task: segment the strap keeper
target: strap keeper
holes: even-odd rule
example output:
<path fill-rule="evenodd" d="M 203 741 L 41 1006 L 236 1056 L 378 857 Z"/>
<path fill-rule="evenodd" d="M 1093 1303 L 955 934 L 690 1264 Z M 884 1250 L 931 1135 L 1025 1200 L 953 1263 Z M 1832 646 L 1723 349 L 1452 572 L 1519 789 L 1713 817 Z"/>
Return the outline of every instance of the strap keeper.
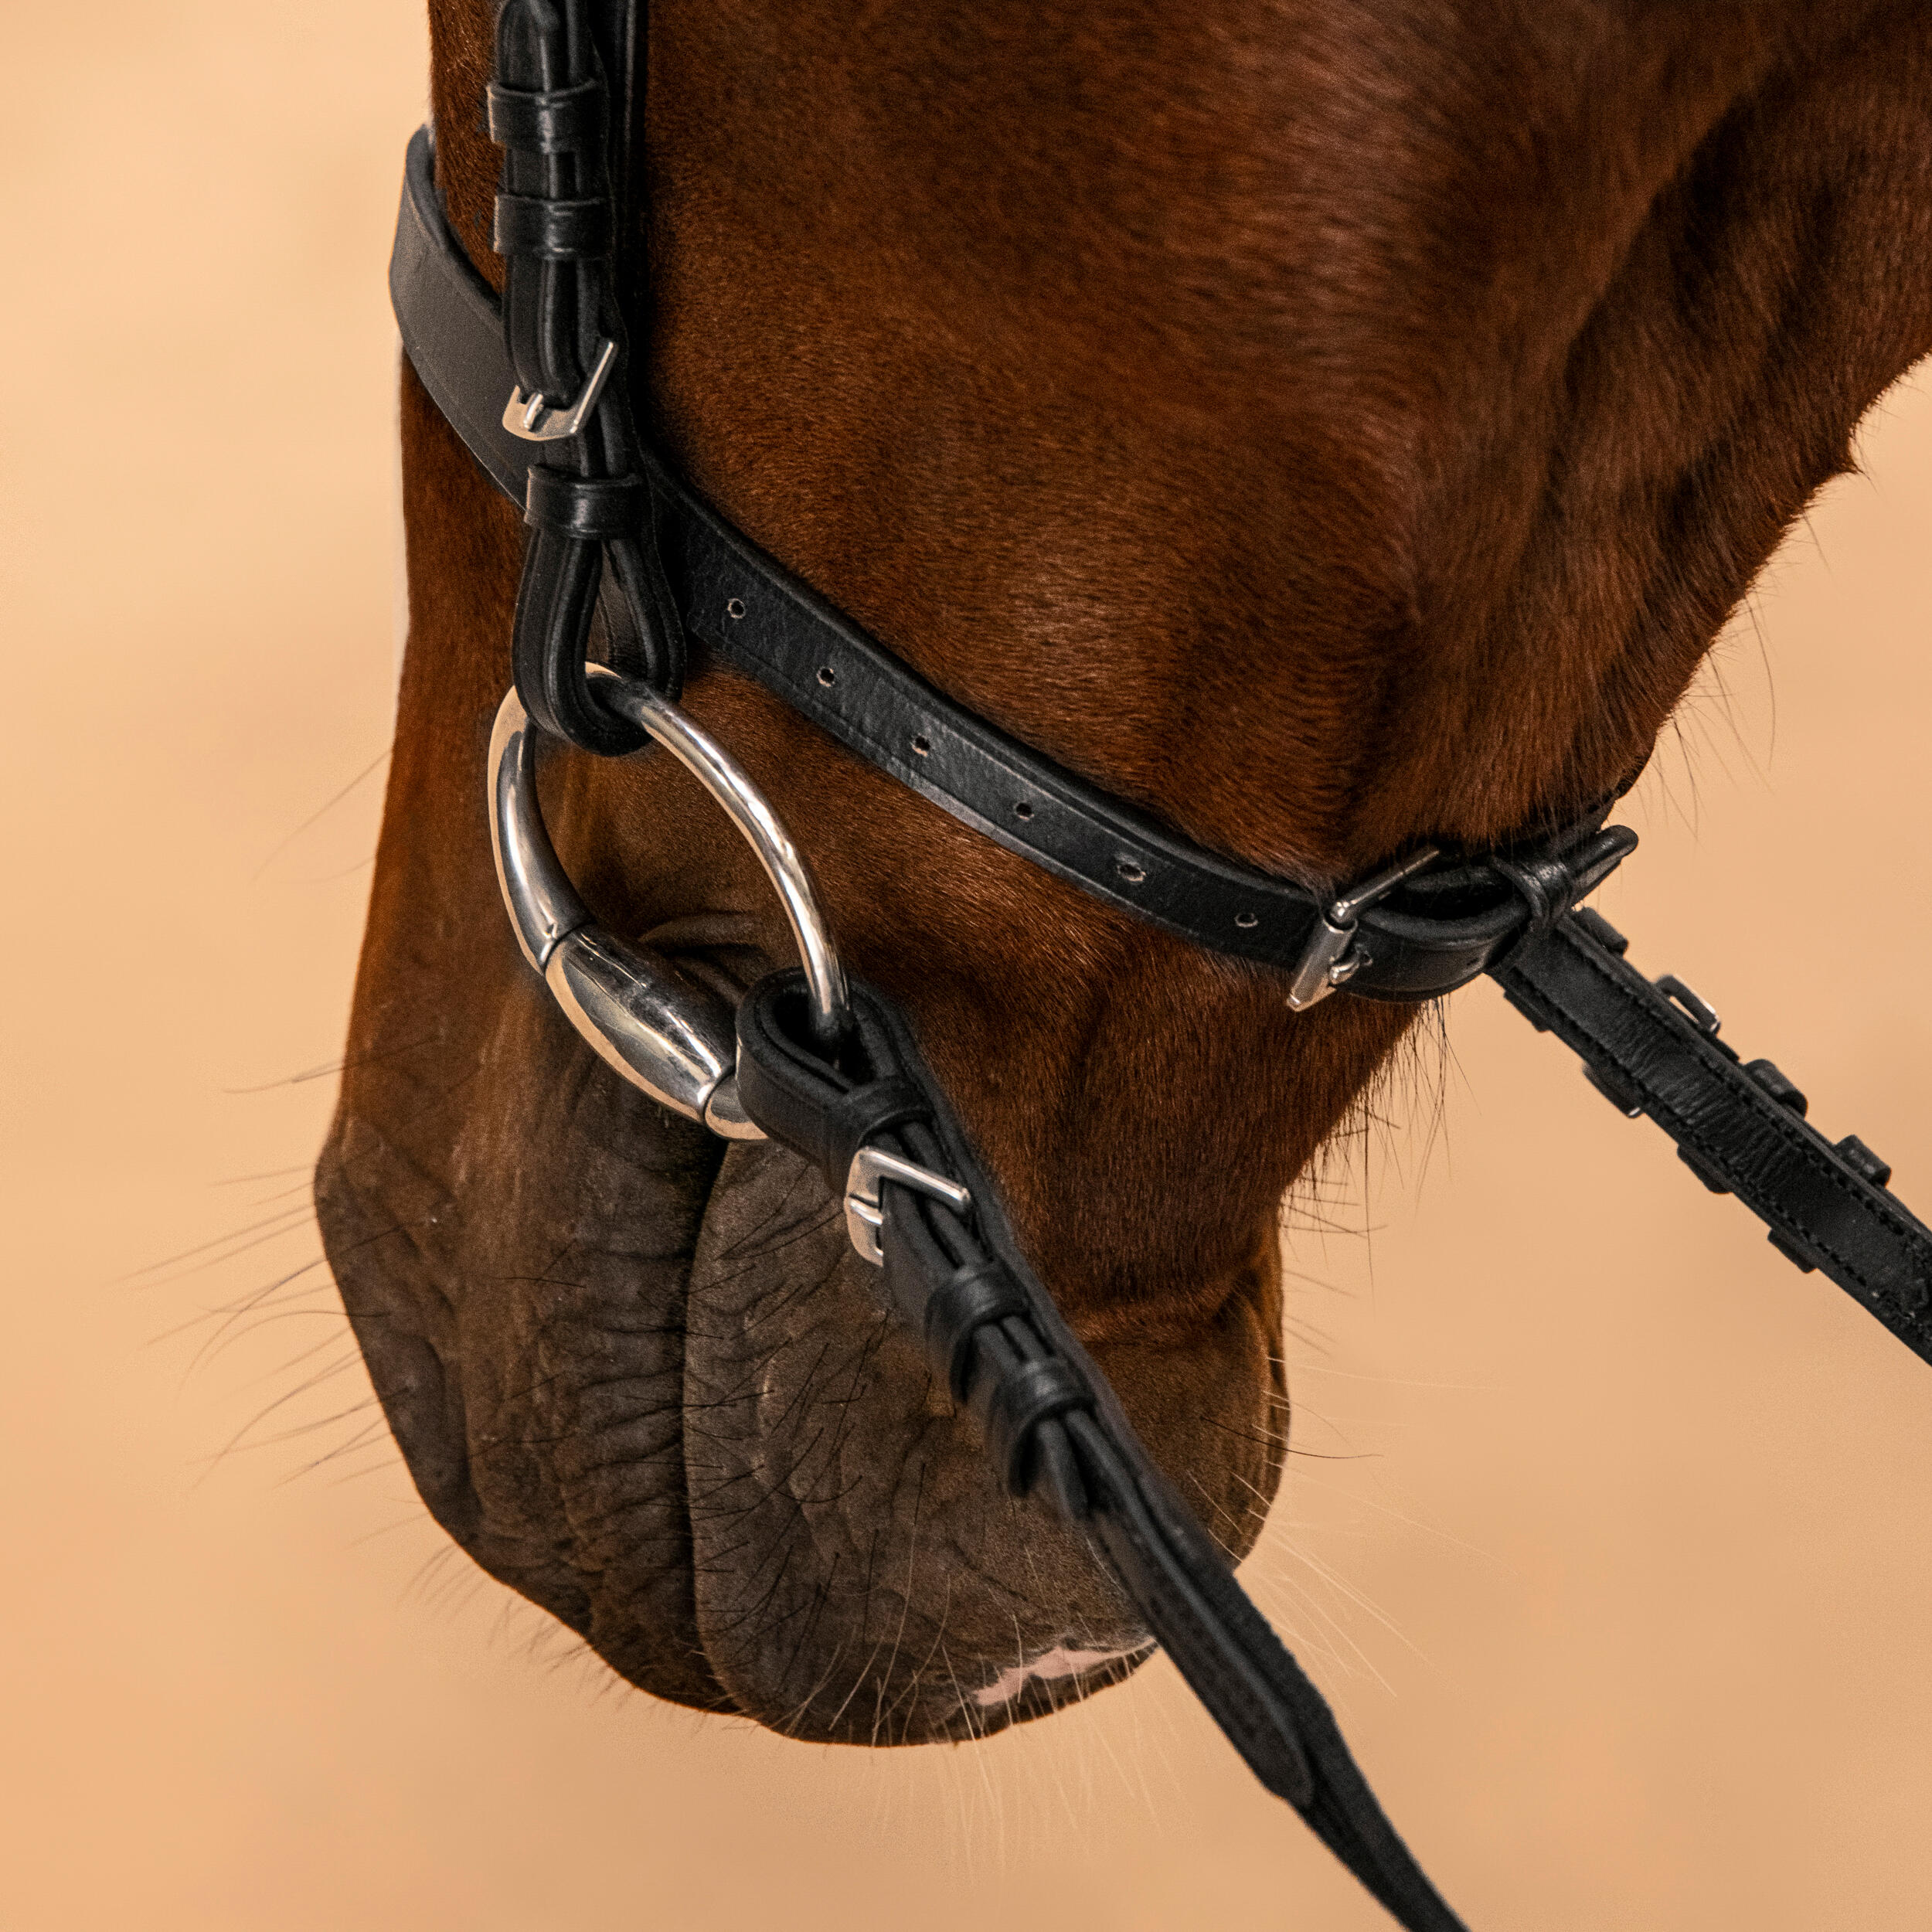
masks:
<path fill-rule="evenodd" d="M 984 1422 L 990 1451 L 1011 1495 L 1023 1496 L 1030 1486 L 1033 1471 L 1036 1432 L 1043 1423 L 1060 1415 L 1091 1406 L 1091 1398 L 1073 1371 L 1062 1360 L 1052 1359 L 1026 1362 L 995 1379 L 990 1391 Z"/>
<path fill-rule="evenodd" d="M 601 147 L 604 136 L 604 91 L 600 82 L 592 79 L 570 87 L 537 90 L 514 89 L 492 81 L 488 88 L 488 126 L 491 140 L 499 147 L 523 152 L 551 155 L 594 151 Z"/>
<path fill-rule="evenodd" d="M 933 1117 L 931 1103 L 912 1080 L 896 1075 L 866 1083 L 841 1096 L 825 1107 L 819 1125 L 825 1149 L 821 1165 L 834 1185 L 843 1181 L 859 1149 L 888 1129 L 913 1121 L 930 1124 Z"/>
<path fill-rule="evenodd" d="M 1624 827 L 1611 826 L 1598 832 L 1580 845 L 1560 856 L 1546 852 L 1517 859 L 1492 855 L 1488 862 L 1494 871 L 1515 889 L 1527 905 L 1530 917 L 1522 938 L 1526 939 L 1546 931 L 1607 876 L 1638 843 L 1636 835 Z"/>
<path fill-rule="evenodd" d="M 1009 1316 L 1025 1316 L 1029 1312 L 1025 1297 L 1002 1263 L 991 1260 L 958 1268 L 930 1294 L 924 1312 L 923 1336 L 927 1357 L 936 1373 L 944 1376 L 954 1402 L 963 1406 L 968 1401 L 977 1333 L 988 1325 Z"/>
<path fill-rule="evenodd" d="M 611 253 L 611 227 L 610 204 L 606 199 L 555 199 L 548 197 L 499 193 L 495 199 L 492 247 L 499 255 L 554 261 L 600 258 Z"/>
<path fill-rule="evenodd" d="M 1546 931 L 1569 910 L 1576 885 L 1567 866 L 1559 858 L 1544 856 L 1519 860 L 1495 855 L 1490 862 L 1494 869 L 1512 886 L 1527 905 L 1530 915 L 1528 930 L 1532 934 Z"/>
<path fill-rule="evenodd" d="M 635 533 L 644 514 L 645 485 L 641 476 L 586 479 L 540 466 L 532 466 L 527 473 L 525 522 L 578 539 L 607 541 Z"/>

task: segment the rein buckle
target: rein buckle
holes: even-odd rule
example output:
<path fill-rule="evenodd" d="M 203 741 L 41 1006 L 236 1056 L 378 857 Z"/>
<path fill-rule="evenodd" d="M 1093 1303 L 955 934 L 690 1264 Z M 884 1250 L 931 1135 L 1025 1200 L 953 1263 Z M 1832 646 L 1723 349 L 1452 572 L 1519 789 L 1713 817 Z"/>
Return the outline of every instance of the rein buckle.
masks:
<path fill-rule="evenodd" d="M 566 412 L 548 403 L 540 391 L 526 399 L 519 384 L 514 385 L 502 417 L 502 428 L 523 440 L 540 443 L 565 440 L 580 434 L 595 406 L 617 355 L 615 341 L 607 339 L 576 403 Z"/>
<path fill-rule="evenodd" d="M 862 1259 L 881 1267 L 885 1262 L 880 1236 L 884 1216 L 879 1185 L 886 1180 L 934 1199 L 963 1217 L 973 1206 L 968 1189 L 927 1168 L 872 1146 L 862 1146 L 853 1156 L 846 1178 L 844 1203 L 848 1230 L 853 1247 Z"/>

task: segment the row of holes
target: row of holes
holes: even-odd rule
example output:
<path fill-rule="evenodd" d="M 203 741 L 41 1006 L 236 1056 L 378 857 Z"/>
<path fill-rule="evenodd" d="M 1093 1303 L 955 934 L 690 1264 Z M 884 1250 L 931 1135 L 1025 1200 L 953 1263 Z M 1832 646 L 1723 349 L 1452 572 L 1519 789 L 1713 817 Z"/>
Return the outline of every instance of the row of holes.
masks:
<path fill-rule="evenodd" d="M 1145 882 L 1145 870 L 1131 860 L 1119 860 L 1116 869 L 1122 881 L 1132 886 Z M 915 734 L 911 741 L 912 751 L 920 757 L 930 755 L 930 740 L 923 734 Z M 1015 802 L 1012 808 L 1015 817 L 1022 821 L 1029 821 L 1036 811 L 1031 802 L 1022 801 Z M 816 674 L 820 685 L 830 688 L 836 683 L 836 672 L 832 666 L 821 666 Z M 1258 923 L 1258 916 L 1250 911 L 1236 914 L 1235 926 L 1243 930 L 1250 930 Z M 742 619 L 747 611 L 742 600 L 734 597 L 726 604 L 726 616 L 734 620 Z"/>

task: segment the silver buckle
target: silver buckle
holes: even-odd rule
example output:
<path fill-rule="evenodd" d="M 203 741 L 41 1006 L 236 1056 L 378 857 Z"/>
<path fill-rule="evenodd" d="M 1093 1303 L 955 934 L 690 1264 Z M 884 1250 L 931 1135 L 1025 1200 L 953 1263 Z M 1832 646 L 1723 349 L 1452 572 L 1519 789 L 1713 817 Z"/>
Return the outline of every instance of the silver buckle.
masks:
<path fill-rule="evenodd" d="M 1437 849 L 1427 845 L 1337 898 L 1319 917 L 1310 940 L 1293 973 L 1286 997 L 1289 1009 L 1298 1012 L 1312 1006 L 1354 976 L 1365 960 L 1354 947 L 1360 914 L 1437 857 Z"/>
<path fill-rule="evenodd" d="M 848 1231 L 854 1249 L 862 1259 L 877 1267 L 884 1265 L 880 1235 L 883 1216 L 879 1189 L 881 1180 L 888 1180 L 936 1199 L 963 1216 L 970 1210 L 972 1199 L 968 1189 L 924 1168 L 871 1146 L 862 1146 L 854 1155 L 846 1177 L 844 1202 Z"/>
<path fill-rule="evenodd" d="M 519 386 L 515 386 L 502 418 L 502 427 L 523 440 L 542 443 L 568 439 L 580 432 L 594 407 L 615 359 L 617 348 L 614 340 L 607 340 L 578 399 L 568 411 L 561 411 L 549 404 L 541 391 L 526 400 Z"/>

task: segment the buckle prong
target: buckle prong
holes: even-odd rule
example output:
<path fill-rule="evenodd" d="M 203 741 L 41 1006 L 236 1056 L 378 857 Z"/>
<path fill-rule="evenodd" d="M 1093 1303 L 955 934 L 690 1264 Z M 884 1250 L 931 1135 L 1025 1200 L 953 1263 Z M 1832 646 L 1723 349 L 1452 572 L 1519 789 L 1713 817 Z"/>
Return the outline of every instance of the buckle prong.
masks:
<path fill-rule="evenodd" d="M 503 413 L 502 427 L 521 439 L 541 443 L 565 440 L 579 434 L 590 418 L 615 360 L 617 345 L 607 338 L 576 402 L 566 412 L 549 405 L 541 391 L 526 398 L 519 385 L 514 385 Z"/>
<path fill-rule="evenodd" d="M 884 1257 L 880 1238 L 883 1214 L 879 1184 L 886 1179 L 940 1202 L 961 1216 L 971 1210 L 971 1198 L 968 1189 L 916 1164 L 870 1145 L 861 1147 L 853 1156 L 845 1181 L 844 1205 L 849 1235 L 860 1257 L 876 1266 L 883 1266 Z"/>
<path fill-rule="evenodd" d="M 1285 998 L 1290 1010 L 1301 1012 L 1352 978 L 1365 961 L 1355 947 L 1360 915 L 1439 856 L 1437 847 L 1423 846 L 1381 872 L 1342 892 L 1321 913 L 1292 975 Z"/>

